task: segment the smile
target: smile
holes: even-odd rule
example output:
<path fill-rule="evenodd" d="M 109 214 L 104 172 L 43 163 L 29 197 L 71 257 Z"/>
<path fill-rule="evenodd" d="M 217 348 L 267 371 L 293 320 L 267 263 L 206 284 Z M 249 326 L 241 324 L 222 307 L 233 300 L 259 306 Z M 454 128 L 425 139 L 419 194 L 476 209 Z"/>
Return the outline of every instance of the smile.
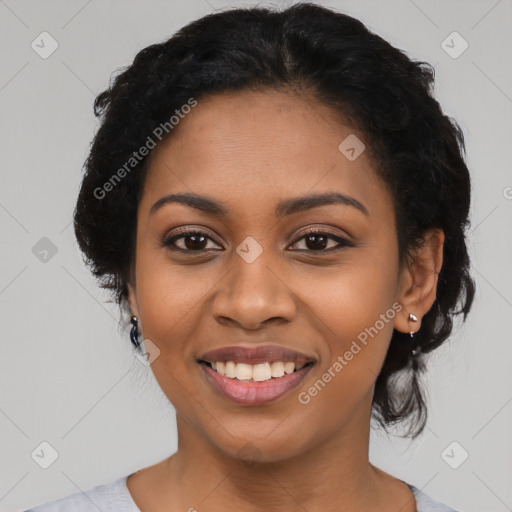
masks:
<path fill-rule="evenodd" d="M 274 345 L 259 347 L 244 347 L 240 346 L 228 347 L 209 352 L 201 357 L 198 362 L 209 383 L 218 392 L 223 396 L 240 405 L 260 405 L 277 400 L 297 388 L 315 363 L 313 359 L 301 353 Z"/>

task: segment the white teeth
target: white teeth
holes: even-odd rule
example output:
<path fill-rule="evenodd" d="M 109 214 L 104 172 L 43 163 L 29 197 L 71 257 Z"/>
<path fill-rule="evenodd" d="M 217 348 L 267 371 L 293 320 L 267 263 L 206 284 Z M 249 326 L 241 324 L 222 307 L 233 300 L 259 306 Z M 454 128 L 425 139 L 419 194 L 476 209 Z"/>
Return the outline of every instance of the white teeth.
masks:
<path fill-rule="evenodd" d="M 290 374 L 294 372 L 295 368 L 295 363 L 293 362 L 285 362 L 284 365 L 284 370 L 286 374 Z"/>
<path fill-rule="evenodd" d="M 273 362 L 271 365 L 271 376 L 274 377 L 281 377 L 285 374 L 284 367 L 284 363 L 282 362 Z"/>
<path fill-rule="evenodd" d="M 222 375 L 224 375 L 226 374 L 225 367 L 225 363 L 223 362 L 217 362 L 216 365 L 216 371 Z"/>
<path fill-rule="evenodd" d="M 236 364 L 236 378 L 239 380 L 249 380 L 252 378 L 253 374 L 252 366 L 248 364 L 243 363 L 240 363 Z"/>
<path fill-rule="evenodd" d="M 290 374 L 297 370 L 299 370 L 305 366 L 305 364 L 297 365 L 293 362 L 285 362 L 277 361 L 271 363 L 267 362 L 253 365 L 244 363 L 235 363 L 234 361 L 220 362 L 211 362 L 211 367 L 220 374 L 229 378 L 247 381 L 251 380 L 257 382 L 269 381 L 272 378 L 278 378 L 282 377 L 286 374 Z"/>
<path fill-rule="evenodd" d="M 265 381 L 271 379 L 271 369 L 270 365 L 267 361 L 266 363 L 258 364 L 254 365 L 252 371 L 252 377 L 254 381 Z"/>
<path fill-rule="evenodd" d="M 226 369 L 225 376 L 229 377 L 230 378 L 234 378 L 237 376 L 236 373 L 236 366 L 234 362 L 232 361 L 228 361 L 230 362 L 226 362 L 225 369 Z"/>

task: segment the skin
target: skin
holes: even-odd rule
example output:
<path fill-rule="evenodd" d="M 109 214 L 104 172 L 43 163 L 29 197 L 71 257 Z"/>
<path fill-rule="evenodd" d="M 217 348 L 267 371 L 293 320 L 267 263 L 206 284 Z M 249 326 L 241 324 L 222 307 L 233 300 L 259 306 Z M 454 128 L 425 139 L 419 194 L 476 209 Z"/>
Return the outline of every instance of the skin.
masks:
<path fill-rule="evenodd" d="M 197 106 L 182 121 L 169 138 L 152 152 L 138 212 L 136 254 L 129 293 L 130 310 L 138 317 L 144 339 L 150 339 L 161 351 L 150 367 L 163 391 L 177 411 L 178 449 L 172 456 L 131 476 L 126 483 L 135 502 L 143 512 L 198 509 L 212 512 L 229 510 L 388 511 L 414 512 L 415 498 L 405 483 L 369 464 L 368 455 L 371 405 L 375 382 L 384 360 L 394 328 L 403 332 L 417 331 L 435 299 L 438 273 L 442 264 L 443 231 L 435 230 L 425 232 L 425 243 L 413 253 L 407 265 L 399 263 L 393 200 L 384 182 L 376 175 L 367 150 L 351 162 L 337 148 L 351 132 L 364 142 L 364 135 L 343 124 L 331 109 L 307 95 L 266 90 L 220 94 L 200 99 Z M 318 360 L 299 388 L 278 401 L 260 406 L 240 406 L 219 395 L 208 383 L 196 360 L 205 351 L 239 343 L 251 344 L 274 343 L 306 353 Z M 350 347 L 354 339 L 397 303 L 403 307 L 306 406 L 298 401 L 298 393 L 309 389 Z M 324 205 L 277 219 L 274 206 L 281 200 L 309 194 L 335 191 L 351 196 L 367 207 L 368 216 L 351 206 L 339 204 Z M 188 191 L 214 198 L 230 211 L 221 219 L 179 203 L 167 204 L 150 216 L 150 207 L 164 195 Z M 189 237 L 174 242 L 181 248 L 200 246 L 203 252 L 178 253 L 161 242 L 184 226 L 201 230 L 212 239 L 194 246 Z M 339 243 L 331 238 L 326 249 L 316 250 L 318 239 L 307 245 L 304 230 L 309 227 L 345 238 L 354 244 L 333 252 L 325 252 Z M 254 238 L 264 250 L 254 262 L 248 264 L 235 250 L 248 235 Z M 413 323 L 407 318 L 411 311 L 420 319 Z"/>

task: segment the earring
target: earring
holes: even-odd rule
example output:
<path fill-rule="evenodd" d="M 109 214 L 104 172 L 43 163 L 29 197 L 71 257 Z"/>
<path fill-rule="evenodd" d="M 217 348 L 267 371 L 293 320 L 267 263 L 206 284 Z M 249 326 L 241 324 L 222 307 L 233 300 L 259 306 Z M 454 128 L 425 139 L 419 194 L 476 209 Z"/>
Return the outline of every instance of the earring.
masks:
<path fill-rule="evenodd" d="M 136 316 L 132 316 L 131 319 L 132 328 L 130 333 L 130 337 L 131 341 L 136 348 L 138 349 L 140 344 L 140 342 L 138 338 L 138 321 Z"/>
<path fill-rule="evenodd" d="M 411 351 L 413 357 L 416 357 L 419 353 L 419 347 L 417 343 L 415 345 L 414 341 L 415 342 L 414 336 L 415 332 L 414 331 L 410 331 L 411 343 L 412 341 L 413 347 Z M 418 322 L 418 319 L 416 315 L 410 312 L 409 316 L 409 320 L 413 322 Z"/>

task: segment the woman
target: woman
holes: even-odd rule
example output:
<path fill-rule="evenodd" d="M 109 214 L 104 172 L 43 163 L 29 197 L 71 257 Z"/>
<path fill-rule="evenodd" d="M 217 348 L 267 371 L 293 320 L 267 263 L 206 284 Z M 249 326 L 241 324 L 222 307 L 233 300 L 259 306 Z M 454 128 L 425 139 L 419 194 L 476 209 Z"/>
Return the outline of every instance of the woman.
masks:
<path fill-rule="evenodd" d="M 206 16 L 184 27 L 168 41 L 145 48 L 107 90 L 97 97 L 94 111 L 103 120 L 91 149 L 75 212 L 75 233 L 86 260 L 103 287 L 110 289 L 131 321 L 131 340 L 142 357 L 148 360 L 157 381 L 177 412 L 178 451 L 165 460 L 107 484 L 31 509 L 37 512 L 107 510 L 126 511 L 224 510 L 451 511 L 415 487 L 373 466 L 368 459 L 370 420 L 385 428 L 403 421 L 412 439 L 425 428 L 426 407 L 419 379 L 428 355 L 449 337 L 455 314 L 468 314 L 474 294 L 465 239 L 470 201 L 470 177 L 463 158 L 463 136 L 456 122 L 446 117 L 432 95 L 433 71 L 428 64 L 413 61 L 353 18 L 307 3 L 278 12 L 260 8 L 236 9 Z"/>

